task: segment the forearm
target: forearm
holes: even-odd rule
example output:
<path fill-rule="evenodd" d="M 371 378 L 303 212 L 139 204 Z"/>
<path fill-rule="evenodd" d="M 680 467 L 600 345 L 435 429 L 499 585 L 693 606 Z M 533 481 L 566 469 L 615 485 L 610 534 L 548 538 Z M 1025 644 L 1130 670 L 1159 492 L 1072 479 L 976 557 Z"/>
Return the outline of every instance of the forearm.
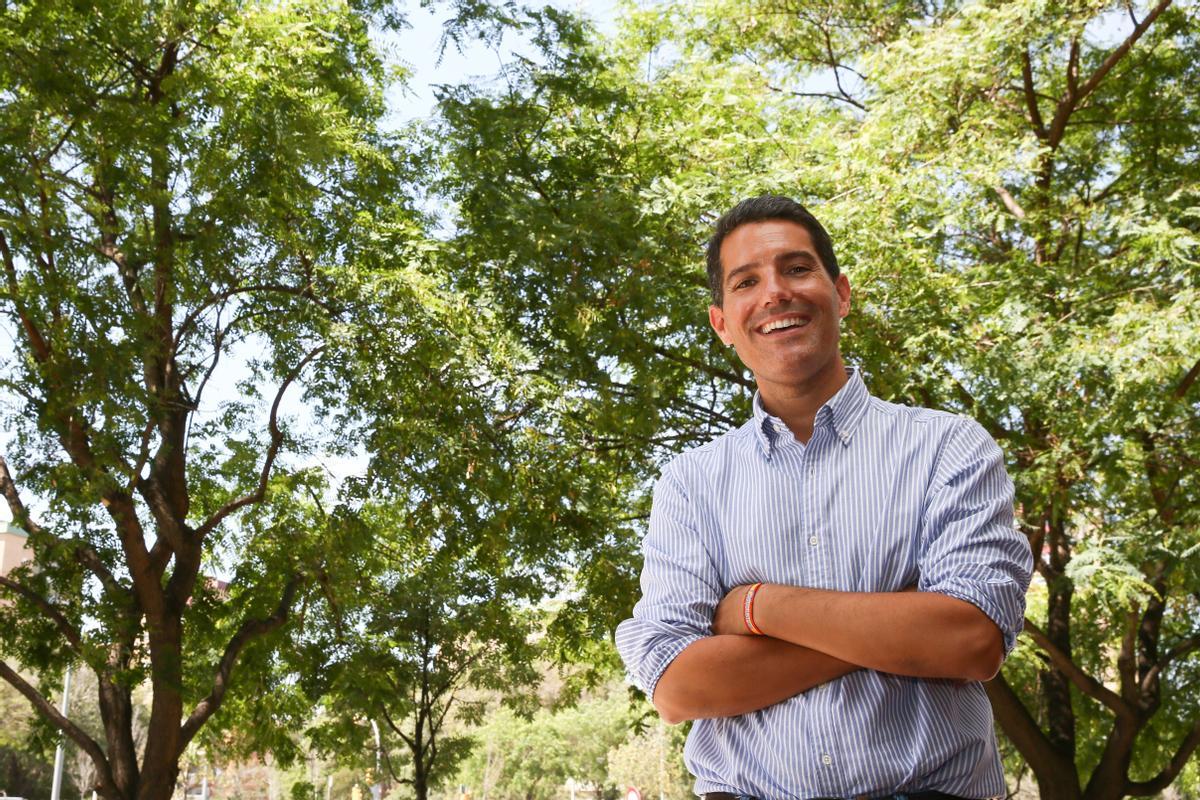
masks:
<path fill-rule="evenodd" d="M 913 677 L 988 680 L 996 673 L 1003 658 L 1003 643 L 999 629 L 980 609 L 967 602 L 945 595 L 927 592 L 873 593 L 838 592 L 772 584 L 761 587 L 755 599 L 754 620 L 766 635 L 821 652 L 868 669 Z"/>
<path fill-rule="evenodd" d="M 691 719 L 733 716 L 764 708 L 855 670 L 855 666 L 828 655 L 774 638 L 731 635 L 718 635 L 695 641 L 674 659 L 660 678 L 654 692 L 653 703 L 665 721 L 672 724 Z"/>

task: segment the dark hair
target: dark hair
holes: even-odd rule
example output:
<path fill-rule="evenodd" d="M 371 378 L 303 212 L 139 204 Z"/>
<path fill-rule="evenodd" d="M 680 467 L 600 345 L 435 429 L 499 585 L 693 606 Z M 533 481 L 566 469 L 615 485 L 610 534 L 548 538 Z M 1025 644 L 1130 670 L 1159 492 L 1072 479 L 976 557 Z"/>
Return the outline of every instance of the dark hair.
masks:
<path fill-rule="evenodd" d="M 708 281 L 714 305 L 721 306 L 723 302 L 723 268 L 720 258 L 721 245 L 728 234 L 740 226 L 750 223 L 774 220 L 783 220 L 797 223 L 807 230 L 822 264 L 832 280 L 836 280 L 840 273 L 830 237 L 816 218 L 804 207 L 790 198 L 774 195 L 763 195 L 741 201 L 717 220 L 713 234 L 708 243 L 706 256 Z"/>

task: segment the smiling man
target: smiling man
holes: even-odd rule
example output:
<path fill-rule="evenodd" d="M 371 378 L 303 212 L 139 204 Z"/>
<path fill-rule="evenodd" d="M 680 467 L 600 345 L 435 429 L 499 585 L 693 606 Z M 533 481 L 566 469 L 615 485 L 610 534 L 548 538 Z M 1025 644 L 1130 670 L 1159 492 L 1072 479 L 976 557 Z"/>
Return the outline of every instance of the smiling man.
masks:
<path fill-rule="evenodd" d="M 655 489 L 638 605 L 617 631 L 617 645 L 631 675 L 669 723 L 696 719 L 684 752 L 699 794 L 707 798 L 988 798 L 1006 793 L 990 708 L 981 682 L 993 677 L 1020 630 L 1032 560 L 1027 542 L 1012 526 L 1012 489 L 999 448 L 976 422 L 961 416 L 892 404 L 871 397 L 858 371 L 846 368 L 839 349 L 840 322 L 851 310 L 850 281 L 840 273 L 828 234 L 807 210 L 788 198 L 767 196 L 744 200 L 718 220 L 708 250 L 711 326 L 753 372 L 758 386 L 751 418 L 743 426 L 668 463 Z"/>

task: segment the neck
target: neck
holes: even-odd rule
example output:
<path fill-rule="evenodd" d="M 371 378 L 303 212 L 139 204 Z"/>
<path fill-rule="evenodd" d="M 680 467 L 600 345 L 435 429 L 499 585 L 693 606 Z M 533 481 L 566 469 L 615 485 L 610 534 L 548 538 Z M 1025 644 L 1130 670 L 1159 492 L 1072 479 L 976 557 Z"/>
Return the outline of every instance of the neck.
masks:
<path fill-rule="evenodd" d="M 759 389 L 764 408 L 768 413 L 781 419 L 788 427 L 799 442 L 806 443 L 811 439 L 816 412 L 844 386 L 848 379 L 842 359 L 839 355 L 832 360 L 829 368 L 823 369 L 821 373 L 801 383 L 793 384 L 777 384 L 758 381 Z"/>

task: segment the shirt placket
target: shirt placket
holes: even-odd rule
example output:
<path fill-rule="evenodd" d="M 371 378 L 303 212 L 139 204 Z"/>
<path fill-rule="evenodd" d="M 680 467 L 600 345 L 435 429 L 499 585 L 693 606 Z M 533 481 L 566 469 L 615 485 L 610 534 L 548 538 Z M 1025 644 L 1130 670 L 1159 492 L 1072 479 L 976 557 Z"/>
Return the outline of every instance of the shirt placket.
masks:
<path fill-rule="evenodd" d="M 804 488 L 803 527 L 808 556 L 805 560 L 807 573 L 805 585 L 829 589 L 834 586 L 831 570 L 829 546 L 829 527 L 819 514 L 822 476 L 822 453 L 830 432 L 822 426 L 817 426 L 804 451 L 800 464 L 802 471 L 801 484 Z M 815 737 L 810 771 L 818 776 L 818 781 L 825 791 L 835 794 L 842 784 L 842 754 L 837 745 L 837 724 L 832 718 L 830 704 L 826 702 L 821 704 L 822 712 L 816 716 Z M 824 694 L 830 689 L 827 685 L 814 688 L 818 692 Z"/>

